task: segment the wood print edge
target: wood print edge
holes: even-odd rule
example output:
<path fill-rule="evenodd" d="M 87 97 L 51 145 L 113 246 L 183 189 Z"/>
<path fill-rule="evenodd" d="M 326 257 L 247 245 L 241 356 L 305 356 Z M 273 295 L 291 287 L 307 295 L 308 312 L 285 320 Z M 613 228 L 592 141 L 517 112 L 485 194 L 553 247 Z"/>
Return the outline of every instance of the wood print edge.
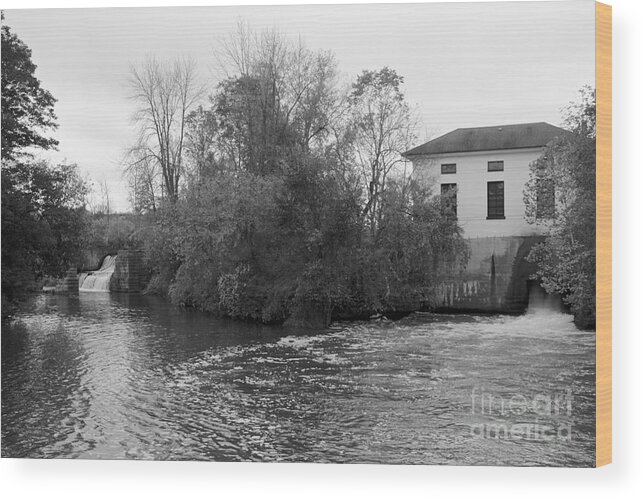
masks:
<path fill-rule="evenodd" d="M 596 467 L 612 463 L 612 277 L 611 273 L 612 257 L 612 229 L 611 225 L 612 155 L 611 145 L 612 121 L 612 6 L 596 2 L 596 97 L 597 101 L 596 174 L 597 189 L 596 200 L 596 248 L 597 252 L 596 281 L 596 312 L 597 316 L 596 331 Z"/>

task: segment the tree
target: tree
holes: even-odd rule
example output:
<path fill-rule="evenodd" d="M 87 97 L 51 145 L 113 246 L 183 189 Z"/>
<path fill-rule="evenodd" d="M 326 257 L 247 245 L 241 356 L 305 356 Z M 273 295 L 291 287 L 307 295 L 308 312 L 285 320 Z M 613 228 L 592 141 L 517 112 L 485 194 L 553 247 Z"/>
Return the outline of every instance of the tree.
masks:
<path fill-rule="evenodd" d="M 259 33 L 252 32 L 242 23 L 235 34 L 221 44 L 223 56 L 219 62 L 228 77 L 219 84 L 217 93 L 212 98 L 217 127 L 217 145 L 224 154 L 225 161 L 230 167 L 264 175 L 278 172 L 302 150 L 320 149 L 326 145 L 331 133 L 330 122 L 338 107 L 339 94 L 337 90 L 337 64 L 333 55 L 327 52 L 313 52 L 300 43 L 292 43 L 273 29 Z"/>
<path fill-rule="evenodd" d="M 414 187 L 403 174 L 405 164 L 399 154 L 411 146 L 413 125 L 412 115 L 400 89 L 403 79 L 390 69 L 363 73 L 351 90 L 338 84 L 336 60 L 331 53 L 308 50 L 301 42 L 294 43 L 273 30 L 255 33 L 242 24 L 237 33 L 222 43 L 219 61 L 226 77 L 218 85 L 208 107 L 198 107 L 188 115 L 184 147 L 191 174 L 178 201 L 161 209 L 145 234 L 144 247 L 150 262 L 154 262 L 152 288 L 168 295 L 173 302 L 229 316 L 271 322 L 326 325 L 333 311 L 346 316 L 368 316 L 376 312 L 410 310 L 433 304 L 446 269 L 462 262 L 466 248 L 455 218 L 441 215 L 439 200 Z"/>
<path fill-rule="evenodd" d="M 57 127 L 53 106 L 55 101 L 52 95 L 42 87 L 35 75 L 36 66 L 31 59 L 31 51 L 11 30 L 9 26 L 2 24 L 1 40 L 2 130 L 2 160 L 10 160 L 24 154 L 26 149 L 32 147 L 44 149 L 54 148 L 58 143 L 55 139 L 46 137 L 43 132 Z M 4 21 L 4 12 L 1 19 Z"/>
<path fill-rule="evenodd" d="M 106 215 L 108 222 L 111 213 L 110 198 L 110 192 L 108 184 L 104 177 L 102 180 L 98 182 L 98 191 L 100 202 L 99 208 L 99 212 Z"/>
<path fill-rule="evenodd" d="M 6 26 L 2 26 L 2 267 L 2 292 L 3 304 L 17 300 L 34 286 L 37 279 L 46 276 L 60 277 L 72 264 L 77 263 L 83 239 L 86 216 L 84 206 L 88 185 L 80 178 L 76 165 L 67 164 L 51 165 L 44 161 L 33 161 L 32 149 L 52 149 L 58 142 L 43 135 L 44 130 L 56 128 L 53 96 L 41 86 L 35 75 L 36 66 L 31 62 L 31 50 Z M 7 313 L 7 308 L 3 306 L 3 314 Z"/>
<path fill-rule="evenodd" d="M 126 167 L 124 173 L 127 179 L 129 188 L 129 198 L 132 208 L 135 213 L 139 213 L 156 212 L 161 196 L 162 182 L 159 166 L 155 158 L 147 154 L 145 150 L 132 149 L 129 153 L 125 161 Z"/>
<path fill-rule="evenodd" d="M 213 175 L 220 162 L 218 152 L 215 147 L 218 129 L 214 113 L 200 105 L 190 113 L 187 120 L 186 143 L 186 149 L 188 158 L 191 164 L 191 173 L 194 179 L 201 179 Z"/>
<path fill-rule="evenodd" d="M 34 163 L 15 163 L 10 167 L 2 168 L 2 292 L 10 301 L 19 298 L 36 279 L 46 276 L 60 277 L 73 263 L 77 262 L 82 246 L 86 218 L 84 208 L 87 186 L 78 173 L 76 165 L 64 164 L 53 166 L 42 161 Z"/>
<path fill-rule="evenodd" d="M 144 157 L 155 160 L 160 168 L 164 189 L 164 193 L 173 203 L 178 198 L 179 186 L 184 170 L 184 157 L 185 135 L 188 115 L 200 96 L 201 90 L 197 87 L 194 62 L 187 59 L 179 59 L 168 65 L 164 65 L 150 57 L 139 67 L 131 67 L 130 83 L 133 92 L 131 97 L 140 105 L 133 119 L 139 126 L 138 143 L 133 149 L 144 152 Z"/>
<path fill-rule="evenodd" d="M 530 166 L 530 179 L 525 188 L 526 215 L 530 222 L 544 224 L 548 227 L 549 233 L 544 243 L 536 245 L 527 258 L 538 265 L 537 275 L 546 291 L 560 293 L 574 315 L 576 324 L 583 328 L 590 328 L 595 326 L 596 226 L 596 109 L 595 90 L 585 86 L 580 92 L 580 101 L 570 104 L 565 110 L 564 122 L 569 133 L 559 137 L 547 145 L 541 157 Z"/>
<path fill-rule="evenodd" d="M 291 49 L 285 78 L 286 94 L 286 118 L 295 132 L 298 145 L 305 150 L 310 149 L 312 145 L 323 146 L 330 135 L 330 123 L 340 110 L 341 100 L 341 94 L 337 89 L 337 63 L 333 54 L 325 51 L 313 52 L 308 49 L 301 42 Z"/>
<path fill-rule="evenodd" d="M 217 138 L 218 146 L 225 158 L 226 169 L 233 170 L 243 170 L 260 174 L 267 173 L 274 169 L 275 159 L 271 151 L 274 150 L 275 137 L 268 138 L 272 133 L 274 118 L 268 115 L 272 112 L 266 108 L 266 103 L 261 94 L 260 84 L 255 77 L 247 76 L 240 76 L 225 80 L 219 84 L 217 94 L 213 97 L 214 103 L 213 113 L 216 118 L 216 124 L 218 131 Z"/>
<path fill-rule="evenodd" d="M 400 155 L 413 144 L 415 123 L 410 109 L 400 88 L 403 83 L 403 78 L 390 68 L 386 67 L 378 71 L 363 71 L 353 85 L 350 100 L 352 111 L 354 134 L 354 145 L 358 167 L 363 183 L 366 197 L 363 213 L 374 237 L 382 215 L 382 199 L 388 181 L 396 166 L 401 165 L 406 160 Z"/>

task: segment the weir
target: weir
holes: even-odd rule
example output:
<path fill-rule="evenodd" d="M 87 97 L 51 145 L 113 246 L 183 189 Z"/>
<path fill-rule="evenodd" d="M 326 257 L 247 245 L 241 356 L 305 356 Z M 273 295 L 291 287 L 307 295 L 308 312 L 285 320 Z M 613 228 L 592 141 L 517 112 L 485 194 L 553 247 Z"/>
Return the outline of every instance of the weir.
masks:
<path fill-rule="evenodd" d="M 111 292 L 119 292 L 134 293 L 143 291 L 146 283 L 143 253 L 137 250 L 121 250 L 115 255 L 107 255 L 103 258 L 99 269 L 79 274 L 78 281 L 78 287 L 79 291 Z"/>
<path fill-rule="evenodd" d="M 79 275 L 79 291 L 87 291 L 110 292 L 110 284 L 115 270 L 117 257 L 116 255 L 106 255 L 103 260 L 101 266 L 98 270 L 90 272 L 84 272 Z"/>

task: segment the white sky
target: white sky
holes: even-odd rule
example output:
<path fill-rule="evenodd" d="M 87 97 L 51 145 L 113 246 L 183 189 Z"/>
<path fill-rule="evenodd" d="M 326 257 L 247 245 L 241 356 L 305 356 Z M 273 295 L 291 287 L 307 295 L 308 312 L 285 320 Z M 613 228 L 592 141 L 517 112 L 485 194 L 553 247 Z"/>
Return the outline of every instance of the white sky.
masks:
<path fill-rule="evenodd" d="M 160 59 L 187 54 L 196 60 L 204 83 L 214 91 L 217 82 L 215 57 L 218 41 L 234 30 L 238 19 L 246 20 L 256 29 L 275 26 L 288 36 L 303 38 L 309 48 L 332 50 L 348 83 L 362 70 L 390 66 L 405 78 L 404 90 L 409 102 L 419 108 L 422 124 L 420 142 L 455 128 L 537 121 L 560 124 L 560 108 L 575 98 L 579 88 L 586 84 L 594 85 L 594 1 L 586 0 L 555 2 L 458 3 L 285 6 L 5 10 L 5 21 L 32 50 L 38 77 L 55 98 L 59 127 L 54 136 L 60 141 L 59 152 L 50 155 L 56 160 L 65 159 L 76 163 L 93 181 L 108 180 L 114 208 L 121 211 L 129 209 L 120 160 L 123 152 L 136 138 L 130 120 L 133 107 L 126 82 L 129 66 L 151 53 Z"/>

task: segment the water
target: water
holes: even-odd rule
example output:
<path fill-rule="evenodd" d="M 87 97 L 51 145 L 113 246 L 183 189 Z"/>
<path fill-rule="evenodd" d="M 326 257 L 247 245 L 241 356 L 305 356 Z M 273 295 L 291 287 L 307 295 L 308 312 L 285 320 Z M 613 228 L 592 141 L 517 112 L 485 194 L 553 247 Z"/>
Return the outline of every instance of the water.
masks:
<path fill-rule="evenodd" d="M 86 273 L 81 273 L 79 276 L 79 290 L 84 292 L 89 291 L 109 292 L 110 288 L 110 282 L 114 272 L 117 256 L 115 255 L 106 255 L 103 260 L 100 269 Z"/>
<path fill-rule="evenodd" d="M 305 332 L 216 319 L 206 314 L 175 309 L 162 300 L 141 296 L 82 292 L 79 297 L 39 296 L 13 324 L 2 331 L 2 457 L 292 461 L 451 464 L 590 466 L 594 464 L 594 334 L 577 331 L 568 315 L 543 312 L 517 317 L 458 316 L 417 314 L 397 322 L 369 322 L 336 324 L 324 331 Z"/>

